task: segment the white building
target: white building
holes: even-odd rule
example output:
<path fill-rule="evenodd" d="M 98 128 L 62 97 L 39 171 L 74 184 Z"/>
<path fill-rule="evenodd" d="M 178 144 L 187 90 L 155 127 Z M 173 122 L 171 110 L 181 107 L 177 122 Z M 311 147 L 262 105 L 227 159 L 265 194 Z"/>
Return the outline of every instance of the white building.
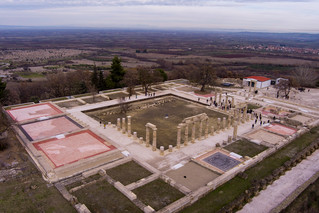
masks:
<path fill-rule="evenodd" d="M 248 76 L 250 77 L 245 77 L 243 80 L 243 86 L 248 86 L 252 87 L 261 88 L 269 87 L 271 84 L 271 79 L 266 77 L 260 76 Z M 255 85 L 256 82 L 256 87 Z"/>

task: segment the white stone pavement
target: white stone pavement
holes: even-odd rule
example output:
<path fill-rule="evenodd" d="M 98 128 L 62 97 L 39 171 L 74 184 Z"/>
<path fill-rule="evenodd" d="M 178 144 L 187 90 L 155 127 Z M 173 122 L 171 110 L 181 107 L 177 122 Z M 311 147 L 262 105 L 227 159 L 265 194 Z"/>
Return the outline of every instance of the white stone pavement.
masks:
<path fill-rule="evenodd" d="M 108 126 L 104 129 L 103 125 L 100 126 L 99 122 L 81 112 L 81 111 L 113 105 L 118 103 L 117 100 L 112 100 L 93 104 L 89 104 L 68 109 L 66 111 L 79 120 L 86 124 L 97 133 L 105 138 L 120 150 L 127 150 L 133 157 L 135 156 L 145 161 L 154 167 L 162 171 L 165 171 L 184 160 L 187 160 L 209 150 L 213 149 L 217 143 L 222 143 L 223 141 L 227 141 L 228 135 L 233 135 L 233 128 L 226 130 L 200 141 L 196 140 L 194 144 L 188 142 L 188 146 L 182 148 L 178 150 L 174 149 L 175 151 L 164 156 L 161 156 L 158 150 L 154 152 L 149 148 L 146 147 L 133 140 L 133 137 L 129 137 L 125 134 L 123 134 L 115 128 Z M 244 124 L 240 124 L 238 128 L 238 135 L 240 135 L 251 130 L 251 125 L 254 121 L 249 121 Z M 179 93 L 180 96 L 197 101 L 197 96 L 190 93 Z M 158 91 L 155 96 L 167 94 L 175 94 L 175 91 Z M 150 98 L 140 94 L 136 100 L 135 96 L 131 97 L 131 101 L 147 99 Z"/>
<path fill-rule="evenodd" d="M 243 209 L 238 212 L 241 213 L 266 213 L 270 212 L 279 205 L 292 193 L 300 186 L 319 171 L 319 149 L 317 151 L 297 165 L 296 167 L 292 168 L 292 170 L 288 171 L 271 185 L 266 188 L 266 189 L 261 191 L 259 195 L 253 198 L 251 202 L 245 205 Z"/>

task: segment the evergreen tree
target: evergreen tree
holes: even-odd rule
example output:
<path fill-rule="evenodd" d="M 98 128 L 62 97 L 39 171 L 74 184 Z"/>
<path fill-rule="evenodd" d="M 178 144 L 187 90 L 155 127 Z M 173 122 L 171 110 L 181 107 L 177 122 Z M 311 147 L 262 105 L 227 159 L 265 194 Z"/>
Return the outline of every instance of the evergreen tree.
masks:
<path fill-rule="evenodd" d="M 96 66 L 94 64 L 93 72 L 91 78 L 91 82 L 93 86 L 94 84 L 95 88 L 98 88 L 98 71 Z"/>
<path fill-rule="evenodd" d="M 103 73 L 100 69 L 98 77 L 98 90 L 105 90 L 106 88 L 106 84 Z"/>
<path fill-rule="evenodd" d="M 110 76 L 111 80 L 116 88 L 121 87 L 121 83 L 120 83 L 123 79 L 125 74 L 125 70 L 123 68 L 121 64 L 121 60 L 117 57 L 119 56 L 115 56 L 112 61 L 111 69 L 110 74 L 111 72 Z"/>
<path fill-rule="evenodd" d="M 0 78 L 0 104 L 2 104 L 5 100 L 7 97 L 6 83 L 4 82 L 2 82 L 2 78 Z"/>

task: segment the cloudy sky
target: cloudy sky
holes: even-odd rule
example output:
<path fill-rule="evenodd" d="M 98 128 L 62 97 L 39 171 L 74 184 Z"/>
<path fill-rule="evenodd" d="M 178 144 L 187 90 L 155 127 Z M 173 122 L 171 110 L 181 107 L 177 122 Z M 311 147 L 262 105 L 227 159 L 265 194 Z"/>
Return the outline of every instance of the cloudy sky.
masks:
<path fill-rule="evenodd" d="M 236 30 L 278 32 L 300 32 L 319 33 L 319 0 L 283 0 L 279 1 L 271 0 L 0 0 L 0 25 L 39 26 L 90 27 L 113 28 L 163 29 L 215 30 Z"/>

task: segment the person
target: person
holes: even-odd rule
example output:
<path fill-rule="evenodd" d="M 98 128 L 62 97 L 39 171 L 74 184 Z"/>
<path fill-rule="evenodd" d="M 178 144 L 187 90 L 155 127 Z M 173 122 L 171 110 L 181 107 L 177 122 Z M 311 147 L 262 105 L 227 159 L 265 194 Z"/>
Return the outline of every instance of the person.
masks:
<path fill-rule="evenodd" d="M 106 129 L 106 123 L 104 123 L 104 129 Z"/>
<path fill-rule="evenodd" d="M 137 98 L 137 93 L 136 95 L 136 100 Z"/>
<path fill-rule="evenodd" d="M 257 119 L 255 119 L 255 125 L 257 123 Z"/>
<path fill-rule="evenodd" d="M 270 123 L 270 120 L 268 120 L 268 123 Z"/>
<path fill-rule="evenodd" d="M 100 127 L 102 125 L 102 121 L 100 119 Z"/>
<path fill-rule="evenodd" d="M 252 129 L 254 129 L 254 124 L 252 124 Z"/>
<path fill-rule="evenodd" d="M 200 98 L 198 98 L 198 103 L 200 100 Z"/>
<path fill-rule="evenodd" d="M 262 124 L 262 119 L 260 122 L 260 127 Z"/>

